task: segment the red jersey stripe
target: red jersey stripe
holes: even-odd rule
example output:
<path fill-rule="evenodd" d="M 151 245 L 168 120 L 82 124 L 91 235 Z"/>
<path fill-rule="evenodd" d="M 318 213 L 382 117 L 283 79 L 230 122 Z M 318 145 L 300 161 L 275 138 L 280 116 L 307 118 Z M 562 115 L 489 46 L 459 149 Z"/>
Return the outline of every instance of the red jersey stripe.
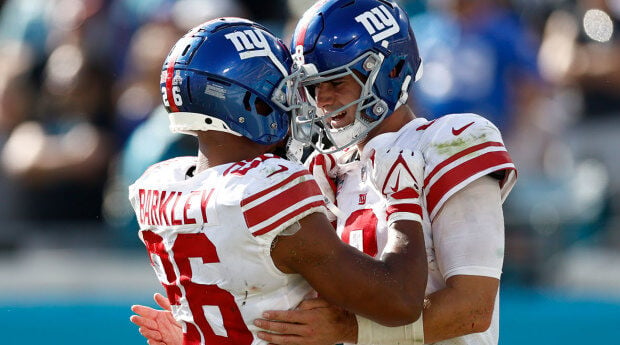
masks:
<path fill-rule="evenodd" d="M 241 205 L 242 207 L 268 194 L 278 189 L 297 178 L 311 174 L 306 170 L 302 170 L 291 175 L 284 180 L 274 185 L 269 188 L 262 191 L 246 198 L 241 201 Z"/>
<path fill-rule="evenodd" d="M 277 214 L 296 204 L 301 202 L 310 197 L 317 196 L 321 196 L 321 192 L 317 184 L 312 179 L 304 182 L 296 184 L 289 188 L 281 190 L 278 194 L 264 200 L 260 203 L 244 211 L 244 217 L 249 228 L 251 228 L 267 220 Z"/>
<path fill-rule="evenodd" d="M 428 174 L 424 181 L 424 185 L 428 186 L 430 180 L 443 168 L 449 164 L 473 152 L 481 150 L 488 147 L 505 147 L 501 142 L 484 142 L 486 143 L 479 144 L 468 148 L 450 157 L 439 164 L 433 169 L 433 171 Z"/>
<path fill-rule="evenodd" d="M 415 189 L 411 188 L 406 188 L 404 189 L 396 192 L 392 194 L 391 193 L 391 197 L 398 200 L 399 199 L 403 199 L 418 198 L 419 194 Z"/>
<path fill-rule="evenodd" d="M 512 161 L 506 151 L 493 151 L 474 158 L 463 163 L 452 169 L 441 176 L 431 187 L 426 197 L 429 214 L 432 215 L 435 208 L 442 198 L 451 190 L 456 186 L 477 173 L 482 172 L 497 167 L 508 164 L 512 165 Z"/>
<path fill-rule="evenodd" d="M 286 222 L 311 209 L 317 207 L 323 206 L 325 205 L 323 200 L 318 200 L 313 202 L 312 202 L 303 206 L 299 207 L 292 212 L 281 218 L 277 221 L 263 228 L 252 233 L 254 237 L 255 236 L 259 236 L 269 232 L 275 229 Z"/>
<path fill-rule="evenodd" d="M 386 212 L 387 217 L 389 218 L 391 214 L 398 212 L 402 212 L 413 213 L 422 216 L 422 209 L 420 205 L 416 204 L 406 203 L 402 203 L 404 204 L 400 204 L 392 205 L 388 206 Z"/>

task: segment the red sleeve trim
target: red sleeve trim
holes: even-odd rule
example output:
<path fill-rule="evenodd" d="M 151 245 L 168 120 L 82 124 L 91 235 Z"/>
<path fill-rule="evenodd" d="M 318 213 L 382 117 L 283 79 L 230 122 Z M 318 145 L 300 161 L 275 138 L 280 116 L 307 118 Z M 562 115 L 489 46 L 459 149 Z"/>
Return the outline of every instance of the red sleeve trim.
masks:
<path fill-rule="evenodd" d="M 430 188 L 426 196 L 427 206 L 431 218 L 437 206 L 444 197 L 448 193 L 459 184 L 463 182 L 468 178 L 478 173 L 486 171 L 491 171 L 495 166 L 499 169 L 509 167 L 515 169 L 512 161 L 506 151 L 491 151 L 483 154 L 470 160 L 466 161 L 443 174 Z M 441 166 L 446 166 L 442 162 Z M 457 156 L 463 156 L 462 153 Z M 450 161 L 456 160 L 451 158 Z M 437 169 L 432 172 L 436 173 Z"/>
<path fill-rule="evenodd" d="M 325 205 L 323 200 L 318 200 L 305 205 L 295 210 L 291 213 L 287 214 L 285 217 L 281 218 L 277 221 L 259 230 L 252 232 L 252 236 L 259 236 L 269 232 L 277 228 L 288 221 L 313 208 L 323 206 Z"/>
<path fill-rule="evenodd" d="M 285 185 L 289 183 L 295 179 L 306 175 L 310 175 L 308 171 L 302 170 L 291 175 L 282 181 L 274 185 L 269 188 L 242 200 L 241 205 L 242 207 L 280 188 Z"/>
<path fill-rule="evenodd" d="M 298 183 L 293 180 L 301 176 L 308 175 L 308 171 L 303 171 L 292 175 L 283 181 L 263 191 L 242 200 L 241 205 L 246 223 L 248 227 L 254 236 L 262 235 L 277 228 L 281 225 L 313 207 L 324 205 L 323 197 L 319 188 L 315 181 L 311 179 L 304 180 Z M 285 187 L 290 182 L 291 186 Z"/>
<path fill-rule="evenodd" d="M 424 181 L 424 185 L 428 186 L 430 180 L 442 169 L 449 164 L 473 152 L 481 150 L 490 147 L 505 147 L 501 142 L 484 142 L 486 143 L 479 144 L 468 148 L 450 157 L 439 164 L 428 174 Z"/>
<path fill-rule="evenodd" d="M 386 212 L 386 219 L 388 218 L 394 213 L 402 212 L 407 213 L 413 213 L 418 215 L 422 218 L 422 209 L 420 205 L 416 204 L 410 204 L 405 203 L 401 204 L 397 204 L 388 206 Z"/>

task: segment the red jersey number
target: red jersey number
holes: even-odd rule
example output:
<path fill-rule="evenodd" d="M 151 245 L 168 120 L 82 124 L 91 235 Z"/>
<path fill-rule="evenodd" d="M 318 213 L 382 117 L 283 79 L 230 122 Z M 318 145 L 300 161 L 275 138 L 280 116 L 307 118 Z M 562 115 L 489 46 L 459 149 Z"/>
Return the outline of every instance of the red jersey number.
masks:
<path fill-rule="evenodd" d="M 150 231 L 144 231 L 143 236 L 149 253 L 158 255 L 162 262 L 167 282 L 162 282 L 172 305 L 179 305 L 179 297 L 185 297 L 188 302 L 194 320 L 193 324 L 187 323 L 187 330 L 184 336 L 184 345 L 205 344 L 251 344 L 253 340 L 253 335 L 247 328 L 232 294 L 216 285 L 199 284 L 192 281 L 191 258 L 201 259 L 203 264 L 219 262 L 216 248 L 204 233 L 190 234 L 178 234 L 172 248 L 174 255 L 174 262 L 170 260 L 168 253 L 164 247 L 162 237 Z M 206 309 L 219 310 L 226 334 L 217 334 L 205 316 Z M 176 276 L 172 268 L 175 263 L 180 275 L 180 286 L 175 285 L 177 281 Z"/>
<path fill-rule="evenodd" d="M 373 257 L 377 254 L 378 250 L 376 238 L 376 232 L 378 220 L 372 209 L 361 209 L 353 212 L 351 214 L 346 220 L 344 229 L 341 236 L 342 241 L 355 246 L 366 254 Z"/>

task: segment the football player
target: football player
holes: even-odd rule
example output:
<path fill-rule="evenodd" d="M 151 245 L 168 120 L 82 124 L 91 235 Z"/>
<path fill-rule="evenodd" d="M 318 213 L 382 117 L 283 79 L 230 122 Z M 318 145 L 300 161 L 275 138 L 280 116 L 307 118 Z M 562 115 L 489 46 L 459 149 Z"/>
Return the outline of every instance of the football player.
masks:
<path fill-rule="evenodd" d="M 390 206 L 382 195 L 373 189 L 365 177 L 367 162 L 377 148 L 393 146 L 421 152 L 426 162 L 422 190 L 423 226 L 428 264 L 428 280 L 423 316 L 415 324 L 392 328 L 383 327 L 363 317 L 344 313 L 340 308 L 331 309 L 322 300 L 307 300 L 294 311 L 270 311 L 266 313 L 267 320 L 257 320 L 257 326 L 275 333 L 260 332 L 261 338 L 277 344 L 302 344 L 348 342 L 363 344 L 411 344 L 415 343 L 466 344 L 497 344 L 499 331 L 499 285 L 504 253 L 504 226 L 502 204 L 516 181 L 515 167 L 494 124 L 477 114 L 449 114 L 432 121 L 416 117 L 407 102 L 411 84 L 421 76 L 421 61 L 408 16 L 395 2 L 384 0 L 334 0 L 318 2 L 303 15 L 294 32 L 291 48 L 302 79 L 299 83 L 309 91 L 311 106 L 295 108 L 293 115 L 293 133 L 298 140 L 314 147 L 318 152 L 310 163 L 310 169 L 324 192 L 336 206 L 337 232 L 343 241 L 372 256 L 382 256 L 387 242 L 386 216 L 390 215 Z M 388 189 L 399 183 L 391 179 L 384 187 Z"/>
<path fill-rule="evenodd" d="M 389 238 L 379 261 L 340 241 L 325 214 L 324 198 L 311 173 L 300 164 L 272 154 L 285 141 L 289 128 L 289 111 L 294 105 L 290 84 L 292 57 L 282 42 L 257 23 L 237 18 L 219 18 L 193 28 L 175 44 L 164 63 L 160 80 L 163 102 L 169 112 L 171 130 L 197 136 L 199 147 L 197 156 L 176 158 L 153 165 L 129 188 L 129 196 L 140 227 L 139 234 L 147 249 L 153 269 L 166 292 L 174 320 L 169 319 L 176 334 L 172 341 L 187 344 L 267 344 L 256 336 L 258 329 L 253 323 L 264 311 L 294 308 L 306 297 L 316 292 L 329 302 L 388 326 L 409 324 L 420 316 L 426 282 L 426 264 L 421 223 L 422 212 L 418 202 L 424 163 L 420 153 L 408 150 L 378 150 L 369 161 L 367 178 L 391 204 L 386 234 Z M 382 186 L 396 178 L 399 182 L 383 192 Z"/>
<path fill-rule="evenodd" d="M 411 85 L 421 74 L 421 61 L 407 15 L 395 2 L 383 0 L 333 0 L 317 2 L 298 23 L 291 46 L 302 79 L 297 82 L 305 87 L 311 97 L 308 104 L 293 109 L 293 134 L 298 140 L 315 147 L 319 153 L 310 161 L 310 168 L 325 195 L 332 201 L 330 207 L 337 218 L 337 233 L 343 240 L 370 255 L 381 256 L 387 242 L 386 216 L 390 213 L 389 201 L 368 184 L 366 164 L 375 149 L 392 145 L 423 152 L 426 164 L 422 189 L 423 226 L 428 264 L 428 280 L 423 317 L 412 325 L 387 328 L 316 299 L 306 300 L 295 310 L 265 312 L 266 320 L 257 320 L 256 325 L 271 332 L 260 332 L 259 337 L 276 344 L 309 344 L 347 342 L 362 344 L 417 344 L 422 342 L 448 344 L 497 344 L 499 335 L 499 285 L 503 263 L 504 233 L 502 204 L 516 181 L 516 170 L 497 128 L 487 120 L 475 114 L 449 114 L 432 121 L 415 117 L 407 102 Z M 158 313 L 150 309 L 142 311 L 153 331 L 160 326 L 149 317 Z M 396 185 L 396 179 L 391 179 L 384 190 Z"/>

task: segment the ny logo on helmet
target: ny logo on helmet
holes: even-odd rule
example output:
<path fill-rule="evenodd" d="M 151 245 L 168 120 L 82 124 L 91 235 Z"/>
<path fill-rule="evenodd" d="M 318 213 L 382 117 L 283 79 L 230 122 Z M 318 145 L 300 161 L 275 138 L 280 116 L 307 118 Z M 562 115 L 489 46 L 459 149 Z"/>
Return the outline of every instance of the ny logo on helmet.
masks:
<path fill-rule="evenodd" d="M 393 15 L 383 6 L 378 6 L 355 17 L 355 20 L 359 23 L 361 23 L 372 37 L 374 42 L 378 42 L 391 36 L 399 32 L 400 29 Z"/>
<path fill-rule="evenodd" d="M 245 59 L 260 56 L 269 56 L 271 50 L 262 32 L 255 30 L 245 30 L 243 31 L 237 31 L 225 35 L 226 38 L 232 42 L 239 54 L 241 59 Z"/>

